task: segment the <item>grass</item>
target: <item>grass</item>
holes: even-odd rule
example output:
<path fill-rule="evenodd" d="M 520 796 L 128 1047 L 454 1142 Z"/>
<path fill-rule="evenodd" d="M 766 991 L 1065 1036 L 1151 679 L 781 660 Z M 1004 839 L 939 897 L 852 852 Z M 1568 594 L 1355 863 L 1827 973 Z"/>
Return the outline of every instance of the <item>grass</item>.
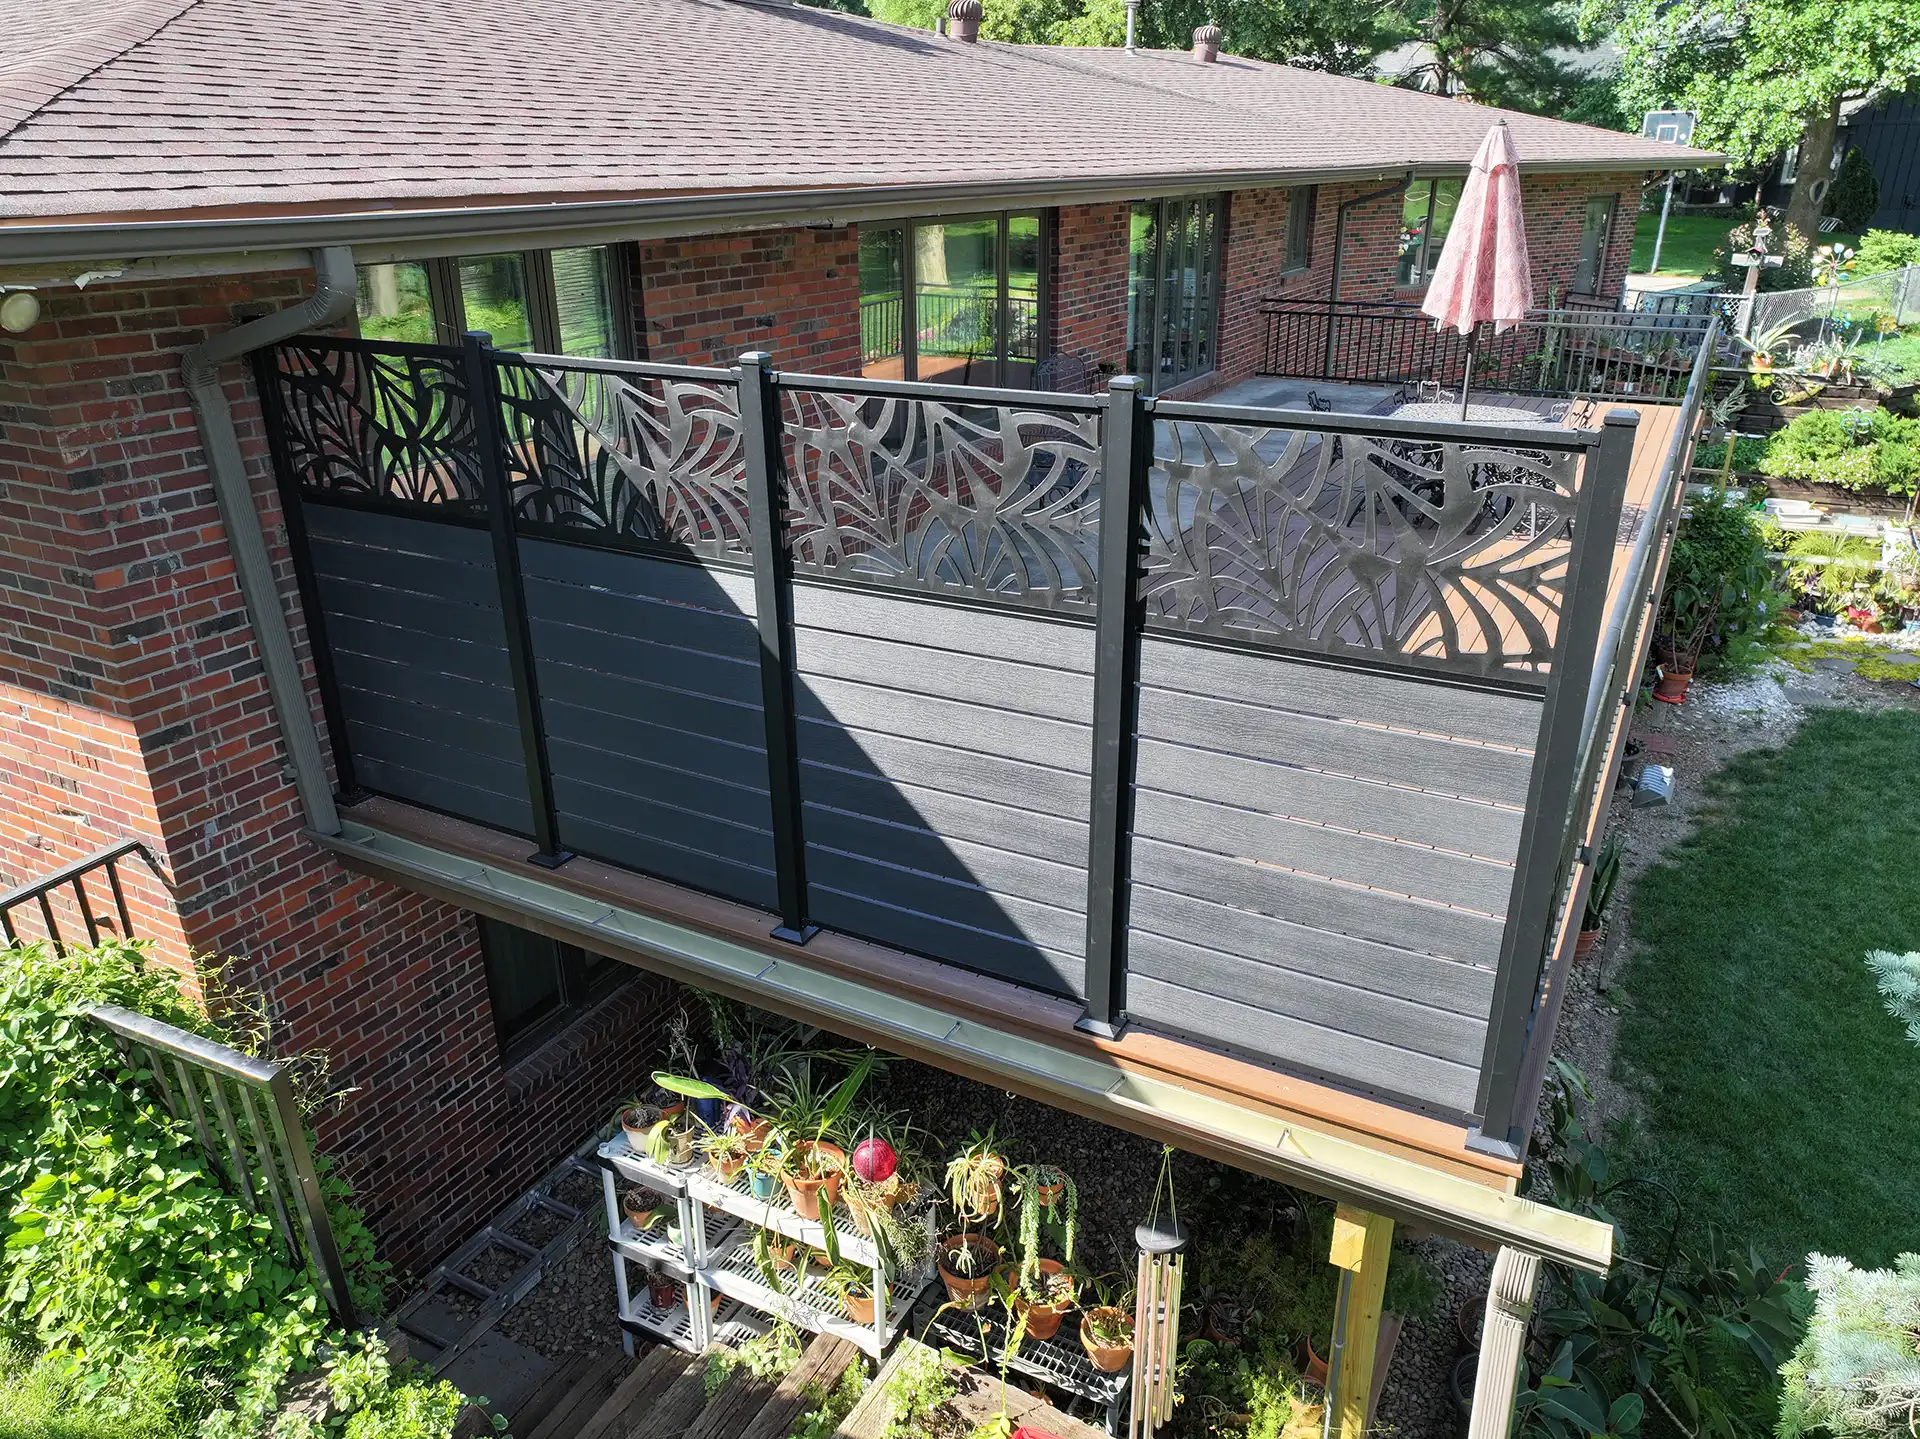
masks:
<path fill-rule="evenodd" d="M 1658 274 L 1672 276 L 1702 277 L 1714 268 L 1714 251 L 1724 243 L 1727 232 L 1739 222 L 1732 218 L 1711 216 L 1674 215 L 1669 217 Z M 1629 268 L 1632 274 L 1648 274 L 1659 223 L 1659 214 L 1657 210 L 1638 214 Z M 1836 233 L 1816 237 L 1816 244 L 1842 243 L 1857 249 L 1859 241 L 1856 235 Z"/>
<path fill-rule="evenodd" d="M 1714 1223 L 1736 1244 L 1753 1243 L 1770 1264 L 1798 1262 L 1811 1250 L 1845 1255 L 1866 1266 L 1884 1266 L 1915 1245 L 1913 1216 L 1920 1211 L 1920 1168 L 1912 1158 L 1920 1126 L 1920 1052 L 1883 1008 L 1863 956 L 1869 949 L 1920 949 L 1920 713 L 1832 711 L 1813 713 L 1784 749 L 1747 754 L 1707 784 L 1714 799 L 1696 834 L 1648 871 L 1636 885 L 1632 930 L 1644 945 L 1626 972 L 1619 1061 L 1624 1077 L 1644 1098 L 1645 1123 L 1625 1137 L 1628 1169 L 1651 1174 L 1679 1191 L 1693 1230 Z"/>

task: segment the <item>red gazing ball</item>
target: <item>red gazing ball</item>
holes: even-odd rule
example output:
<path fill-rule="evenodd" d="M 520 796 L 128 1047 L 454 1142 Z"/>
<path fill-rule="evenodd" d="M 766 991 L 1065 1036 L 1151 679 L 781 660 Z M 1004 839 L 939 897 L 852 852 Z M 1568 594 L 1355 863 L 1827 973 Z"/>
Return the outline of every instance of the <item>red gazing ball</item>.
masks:
<path fill-rule="evenodd" d="M 860 1180 L 871 1183 L 883 1182 L 895 1174 L 897 1167 L 897 1156 L 892 1146 L 883 1140 L 870 1138 L 861 1142 L 855 1149 L 852 1158 L 853 1172 Z"/>

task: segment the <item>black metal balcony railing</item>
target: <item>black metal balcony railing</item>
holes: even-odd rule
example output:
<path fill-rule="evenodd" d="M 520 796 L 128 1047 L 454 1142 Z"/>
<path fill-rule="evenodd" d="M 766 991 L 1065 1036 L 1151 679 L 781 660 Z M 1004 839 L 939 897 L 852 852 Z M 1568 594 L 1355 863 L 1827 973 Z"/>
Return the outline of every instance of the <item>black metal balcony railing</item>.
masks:
<path fill-rule="evenodd" d="M 67 939 L 60 926 L 54 900 L 72 901 L 90 945 L 98 945 L 106 932 L 125 938 L 133 937 L 133 924 L 124 886 L 117 867 L 120 860 L 137 854 L 156 878 L 166 881 L 157 860 L 142 841 L 130 839 L 111 844 L 51 873 L 0 894 L 0 932 L 8 945 L 32 942 L 32 933 L 23 933 L 16 917 L 19 911 L 30 909 L 38 914 L 43 939 L 58 953 L 66 953 Z M 105 916 L 96 909 L 97 894 L 89 894 L 87 880 L 105 877 L 118 930 L 104 929 Z"/>
<path fill-rule="evenodd" d="M 1265 332 L 1262 374 L 1358 383 L 1461 385 L 1472 353 L 1472 388 L 1514 394 L 1678 401 L 1685 394 L 1711 315 L 1556 310 L 1538 312 L 1503 333 L 1483 325 L 1475 343 L 1451 329 L 1441 330 L 1413 305 L 1389 302 L 1274 301 L 1264 304 Z"/>
<path fill-rule="evenodd" d="M 999 303 L 994 292 L 969 286 L 922 286 L 915 291 L 912 312 L 916 352 L 929 357 L 971 356 L 991 360 L 1001 345 Z M 901 354 L 905 346 L 906 301 L 900 293 L 863 296 L 860 305 L 862 363 L 869 366 Z M 1009 361 L 1037 361 L 1039 345 L 1039 298 L 1034 293 L 1009 293 L 1005 307 L 1005 351 Z"/>
<path fill-rule="evenodd" d="M 1535 757 L 1574 744 L 1607 589 L 1630 432 L 1412 421 L 1146 400 L 1130 382 L 1093 396 L 772 373 L 755 359 L 726 370 L 576 359 L 303 337 L 261 354 L 261 385 L 339 781 L 529 837 L 546 863 L 575 852 L 775 912 L 785 938 L 825 926 L 1083 1001 L 1099 1024 L 1123 1014 L 1455 1114 L 1473 1110 Z M 1547 697 L 1564 681 L 1577 695 L 1549 727 Z"/>

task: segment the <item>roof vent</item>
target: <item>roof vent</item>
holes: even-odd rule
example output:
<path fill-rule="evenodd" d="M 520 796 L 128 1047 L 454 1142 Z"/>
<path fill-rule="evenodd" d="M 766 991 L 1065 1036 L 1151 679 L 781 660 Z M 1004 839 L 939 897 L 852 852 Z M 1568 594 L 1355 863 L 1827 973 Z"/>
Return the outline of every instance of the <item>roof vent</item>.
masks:
<path fill-rule="evenodd" d="M 949 32 L 953 38 L 969 43 L 976 43 L 984 11 L 982 0 L 950 0 L 947 11 L 949 22 Z"/>
<path fill-rule="evenodd" d="M 1192 38 L 1194 57 L 1201 63 L 1213 63 L 1218 57 L 1223 36 L 1221 29 L 1214 24 L 1206 24 L 1194 30 Z"/>

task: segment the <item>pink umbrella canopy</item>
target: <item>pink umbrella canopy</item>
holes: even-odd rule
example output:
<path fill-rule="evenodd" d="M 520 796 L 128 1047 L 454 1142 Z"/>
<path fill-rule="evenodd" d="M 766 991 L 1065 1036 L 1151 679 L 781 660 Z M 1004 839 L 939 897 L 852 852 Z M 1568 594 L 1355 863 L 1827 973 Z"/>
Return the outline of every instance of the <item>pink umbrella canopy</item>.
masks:
<path fill-rule="evenodd" d="M 1517 153 L 1504 120 L 1492 126 L 1475 157 L 1432 280 L 1420 308 L 1443 328 L 1454 325 L 1462 335 L 1471 335 L 1480 323 L 1492 320 L 1497 334 L 1521 321 L 1532 304 L 1531 271 L 1523 216 Z"/>

